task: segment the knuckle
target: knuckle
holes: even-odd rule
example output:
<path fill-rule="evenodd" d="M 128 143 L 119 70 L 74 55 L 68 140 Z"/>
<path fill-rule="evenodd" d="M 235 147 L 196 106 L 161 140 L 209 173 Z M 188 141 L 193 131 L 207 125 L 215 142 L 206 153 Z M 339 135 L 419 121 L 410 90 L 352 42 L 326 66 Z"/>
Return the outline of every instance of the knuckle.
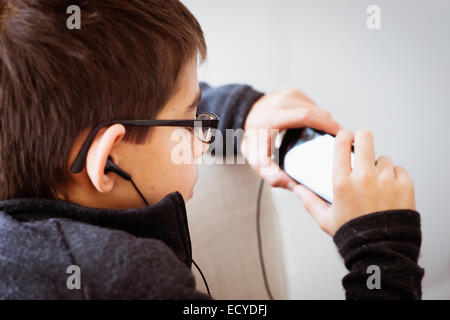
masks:
<path fill-rule="evenodd" d="M 414 190 L 414 186 L 413 181 L 408 177 L 410 176 L 406 176 L 399 179 L 399 185 L 401 189 L 406 190 Z"/>
<path fill-rule="evenodd" d="M 352 139 L 353 138 L 353 134 L 350 130 L 346 129 L 343 129 L 339 131 L 336 137 L 336 141 L 341 144 L 347 142 L 347 141 Z"/>
<path fill-rule="evenodd" d="M 329 118 L 333 117 L 332 116 L 331 112 L 327 111 L 328 110 L 323 110 L 323 113 L 325 117 Z"/>
<path fill-rule="evenodd" d="M 334 190 L 337 195 L 342 195 L 340 194 L 346 193 L 349 188 L 349 182 L 347 179 L 341 178 L 336 178 L 334 184 Z"/>
<path fill-rule="evenodd" d="M 404 190 L 409 191 L 413 191 L 414 189 L 414 185 L 413 181 L 406 170 L 402 167 L 400 166 L 396 166 L 395 169 L 397 173 L 398 183 L 399 187 Z"/>
<path fill-rule="evenodd" d="M 397 165 L 394 168 L 394 169 L 399 179 L 402 178 L 406 177 L 404 176 L 408 176 L 408 175 L 407 171 L 401 166 Z"/>
<path fill-rule="evenodd" d="M 285 93 L 286 95 L 291 96 L 295 96 L 299 94 L 301 92 L 296 88 L 291 88 L 285 91 Z"/>
<path fill-rule="evenodd" d="M 372 183 L 374 179 L 374 174 L 368 171 L 358 171 L 360 172 L 355 172 L 355 178 L 358 183 L 363 185 L 367 185 Z"/>
<path fill-rule="evenodd" d="M 392 184 L 394 182 L 393 175 L 388 173 L 389 172 L 382 172 L 379 176 L 379 181 L 382 186 L 386 186 Z"/>
<path fill-rule="evenodd" d="M 383 155 L 379 157 L 377 161 L 379 164 L 380 162 L 387 163 L 392 163 L 391 157 L 390 159 L 388 156 Z"/>
<path fill-rule="evenodd" d="M 302 121 L 308 120 L 311 116 L 312 110 L 308 109 L 304 109 L 303 111 L 302 109 L 302 112 L 301 117 L 300 115 Z"/>
<path fill-rule="evenodd" d="M 369 130 L 363 129 L 365 130 L 358 130 L 356 133 L 356 137 L 363 139 L 372 139 L 373 137 L 373 133 Z"/>

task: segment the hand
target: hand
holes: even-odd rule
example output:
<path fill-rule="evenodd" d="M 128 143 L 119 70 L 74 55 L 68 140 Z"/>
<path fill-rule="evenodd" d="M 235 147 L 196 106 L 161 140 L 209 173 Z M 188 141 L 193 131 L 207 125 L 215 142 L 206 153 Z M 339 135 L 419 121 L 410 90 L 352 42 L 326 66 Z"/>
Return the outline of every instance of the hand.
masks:
<path fill-rule="evenodd" d="M 394 166 L 391 159 L 384 156 L 379 158 L 375 165 L 374 141 L 373 136 L 369 131 L 358 131 L 355 135 L 347 130 L 342 130 L 336 135 L 333 170 L 333 204 L 330 206 L 308 189 L 300 185 L 290 186 L 302 201 L 305 207 L 322 229 L 332 236 L 345 223 L 357 217 L 376 212 L 399 209 L 408 209 L 415 210 L 415 200 L 413 183 L 406 170 L 398 166 Z M 353 138 L 355 158 L 352 171 L 350 157 Z"/>
<path fill-rule="evenodd" d="M 293 89 L 285 91 L 273 93 L 265 96 L 260 99 L 254 104 L 247 117 L 244 128 L 245 132 L 241 145 L 241 151 L 255 171 L 259 173 L 272 187 L 279 187 L 288 188 L 289 183 L 295 183 L 292 179 L 280 169 L 277 163 L 271 159 L 273 148 L 273 143 L 276 136 L 275 130 L 281 131 L 286 129 L 293 128 L 310 127 L 327 132 L 332 134 L 336 134 L 340 128 L 339 124 L 331 118 L 330 113 L 317 107 L 307 96 L 298 90 Z M 258 135 L 261 131 L 267 133 L 266 138 L 261 138 L 254 139 L 255 134 Z"/>

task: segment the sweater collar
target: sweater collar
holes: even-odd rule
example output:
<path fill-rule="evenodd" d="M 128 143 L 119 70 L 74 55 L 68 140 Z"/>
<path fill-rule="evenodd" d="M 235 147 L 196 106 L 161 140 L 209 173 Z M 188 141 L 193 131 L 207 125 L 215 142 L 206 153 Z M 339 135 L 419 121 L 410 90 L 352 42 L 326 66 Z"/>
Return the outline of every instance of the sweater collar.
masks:
<path fill-rule="evenodd" d="M 21 221 L 30 221 L 54 218 L 65 218 L 106 228 L 124 231 L 140 238 L 151 238 L 160 240 L 170 247 L 174 252 L 187 266 L 191 268 L 192 254 L 185 203 L 179 191 L 166 196 L 156 204 L 134 209 L 110 209 L 86 207 L 62 200 L 54 199 L 26 198 L 0 201 L 0 210 Z"/>

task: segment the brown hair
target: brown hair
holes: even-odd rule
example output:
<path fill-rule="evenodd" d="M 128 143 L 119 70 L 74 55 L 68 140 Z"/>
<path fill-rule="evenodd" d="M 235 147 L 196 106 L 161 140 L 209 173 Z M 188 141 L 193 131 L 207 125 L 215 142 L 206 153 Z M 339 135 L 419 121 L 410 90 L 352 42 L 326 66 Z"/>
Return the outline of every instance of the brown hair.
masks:
<path fill-rule="evenodd" d="M 206 58 L 206 45 L 200 25 L 186 7 L 178 0 L 34 0 L 1 0 L 0 11 L 0 200 L 22 197 L 56 197 L 56 191 L 69 180 L 68 163 L 69 152 L 76 137 L 84 130 L 105 121 L 115 119 L 153 119 L 174 93 L 179 73 L 185 64 L 200 53 L 202 61 Z M 69 16 L 66 11 L 69 6 L 78 3 L 81 10 L 81 29 L 69 30 L 65 24 Z M 128 128 L 124 141 L 143 143 L 147 137 L 148 129 Z"/>

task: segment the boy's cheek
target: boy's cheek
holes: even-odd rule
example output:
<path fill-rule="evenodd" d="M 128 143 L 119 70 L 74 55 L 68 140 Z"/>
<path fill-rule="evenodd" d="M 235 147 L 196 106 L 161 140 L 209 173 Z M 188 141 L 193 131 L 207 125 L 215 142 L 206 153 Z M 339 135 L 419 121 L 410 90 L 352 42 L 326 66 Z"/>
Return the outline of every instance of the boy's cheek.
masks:
<path fill-rule="evenodd" d="M 193 197 L 193 190 L 198 178 L 198 174 L 196 166 L 191 164 L 187 165 L 182 164 L 180 165 L 173 165 L 170 176 L 172 180 L 168 181 L 166 180 L 162 181 L 162 185 L 170 183 L 171 185 L 169 188 L 171 189 L 170 192 L 179 191 L 183 196 L 185 200 L 189 199 Z"/>

